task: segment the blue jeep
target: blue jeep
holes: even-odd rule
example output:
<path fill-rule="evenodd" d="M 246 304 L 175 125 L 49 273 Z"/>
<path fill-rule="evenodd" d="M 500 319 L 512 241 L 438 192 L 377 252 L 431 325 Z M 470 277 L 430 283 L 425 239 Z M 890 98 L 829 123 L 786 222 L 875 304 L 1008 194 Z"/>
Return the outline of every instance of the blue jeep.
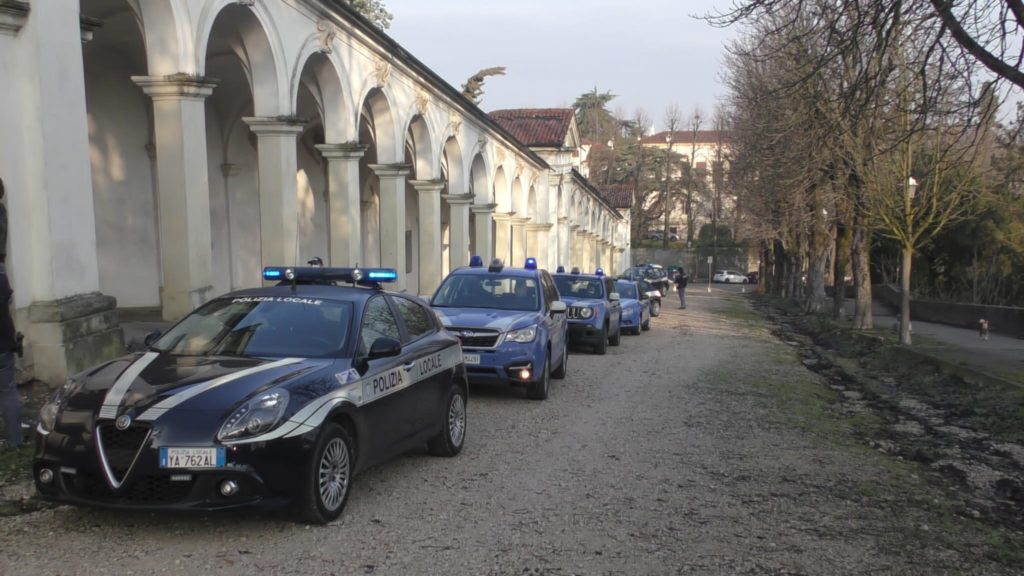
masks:
<path fill-rule="evenodd" d="M 447 329 L 461 340 L 466 371 L 470 382 L 500 382 L 526 386 L 528 398 L 543 400 L 548 396 L 551 377 L 558 379 L 565 378 L 568 362 L 566 308 L 549 272 L 537 268 L 536 261 L 529 257 L 524 268 L 506 268 L 499 259 L 484 268 L 479 257 L 474 256 L 469 267 L 459 268 L 448 275 L 432 297 L 431 305 Z"/>
<path fill-rule="evenodd" d="M 619 295 L 615 292 L 613 279 L 605 276 L 600 268 L 592 275 L 580 274 L 578 268 L 574 268 L 570 274 L 554 274 L 554 281 L 562 298 L 569 306 L 568 313 L 570 342 L 591 346 L 597 354 L 606 354 L 608 344 L 618 347 L 621 337 L 621 307 L 619 301 Z"/>

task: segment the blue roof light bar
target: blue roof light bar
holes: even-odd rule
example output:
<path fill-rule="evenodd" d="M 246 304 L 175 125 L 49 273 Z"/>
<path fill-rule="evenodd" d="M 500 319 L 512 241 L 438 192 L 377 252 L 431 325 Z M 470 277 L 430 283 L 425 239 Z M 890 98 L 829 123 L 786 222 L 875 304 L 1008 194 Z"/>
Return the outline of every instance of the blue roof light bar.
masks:
<path fill-rule="evenodd" d="M 365 283 L 394 282 L 399 278 L 396 269 L 386 268 L 338 268 L 313 266 L 311 267 L 266 267 L 263 271 L 263 279 L 268 281 L 291 282 L 302 284 L 323 284 L 336 282 L 347 283 Z"/>
<path fill-rule="evenodd" d="M 532 257 L 527 257 L 525 263 L 524 268 L 528 270 L 537 270 L 537 263 L 536 259 Z"/>

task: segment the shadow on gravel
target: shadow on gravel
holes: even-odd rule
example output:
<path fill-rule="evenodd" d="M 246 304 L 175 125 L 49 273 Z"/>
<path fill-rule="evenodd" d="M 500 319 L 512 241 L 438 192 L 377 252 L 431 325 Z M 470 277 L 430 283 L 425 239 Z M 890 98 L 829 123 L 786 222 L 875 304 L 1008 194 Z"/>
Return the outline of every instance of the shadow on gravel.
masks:
<path fill-rule="evenodd" d="M 849 426 L 850 432 L 874 449 L 899 460 L 918 462 L 939 485 L 961 502 L 960 515 L 1019 533 L 1024 529 L 1024 388 L 983 379 L 974 380 L 943 371 L 938 364 L 886 338 L 849 329 L 821 316 L 803 314 L 794 302 L 757 296 L 752 299 L 755 307 L 767 317 L 772 334 L 795 349 L 805 367 L 823 376 L 839 398 L 832 408 Z M 1024 565 L 1024 540 L 1003 548 L 1012 564 Z"/>

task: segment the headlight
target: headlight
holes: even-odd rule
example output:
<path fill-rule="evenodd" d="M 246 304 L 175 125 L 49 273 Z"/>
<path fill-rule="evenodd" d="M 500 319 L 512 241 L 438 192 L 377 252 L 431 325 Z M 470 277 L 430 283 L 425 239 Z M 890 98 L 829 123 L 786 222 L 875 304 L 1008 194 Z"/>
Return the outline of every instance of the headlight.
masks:
<path fill-rule="evenodd" d="M 594 316 L 594 310 L 589 307 L 579 307 L 579 317 L 583 319 L 588 319 Z"/>
<path fill-rule="evenodd" d="M 276 389 L 262 394 L 252 399 L 235 411 L 223 425 L 218 433 L 218 440 L 233 440 L 245 437 L 254 436 L 271 430 L 278 424 L 287 407 L 289 399 L 289 393 L 282 389 Z"/>
<path fill-rule="evenodd" d="M 528 343 L 535 340 L 537 333 L 537 326 L 531 326 L 523 329 L 508 331 L 505 341 L 507 342 Z"/>
<path fill-rule="evenodd" d="M 39 414 L 39 428 L 40 432 L 46 434 L 52 431 L 55 425 L 55 421 L 66 398 L 72 393 L 73 389 L 77 386 L 77 382 L 72 379 L 68 379 L 64 385 L 56 391 L 46 403 L 41 408 Z"/>

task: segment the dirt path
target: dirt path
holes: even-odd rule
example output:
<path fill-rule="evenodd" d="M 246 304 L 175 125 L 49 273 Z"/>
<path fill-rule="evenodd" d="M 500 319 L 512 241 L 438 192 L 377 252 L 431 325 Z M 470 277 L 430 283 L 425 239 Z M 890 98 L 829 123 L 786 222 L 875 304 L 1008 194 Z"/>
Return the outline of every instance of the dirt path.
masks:
<path fill-rule="evenodd" d="M 171 516 L 60 508 L 0 520 L 0 574 L 199 573 L 264 574 L 623 574 L 1014 574 L 998 562 L 1006 535 L 978 520 L 958 516 L 915 464 L 904 463 L 860 445 L 845 432 L 843 419 L 827 408 L 836 393 L 803 366 L 793 349 L 770 335 L 742 296 L 717 292 L 690 296 L 686 313 L 666 307 L 650 333 L 628 338 L 602 358 L 581 352 L 571 356 L 569 379 L 555 383 L 549 401 L 528 402 L 516 391 L 485 387 L 471 399 L 468 445 L 458 460 L 439 460 L 417 452 L 359 476 L 343 519 L 327 527 L 305 527 L 280 518 L 251 514 Z"/>

